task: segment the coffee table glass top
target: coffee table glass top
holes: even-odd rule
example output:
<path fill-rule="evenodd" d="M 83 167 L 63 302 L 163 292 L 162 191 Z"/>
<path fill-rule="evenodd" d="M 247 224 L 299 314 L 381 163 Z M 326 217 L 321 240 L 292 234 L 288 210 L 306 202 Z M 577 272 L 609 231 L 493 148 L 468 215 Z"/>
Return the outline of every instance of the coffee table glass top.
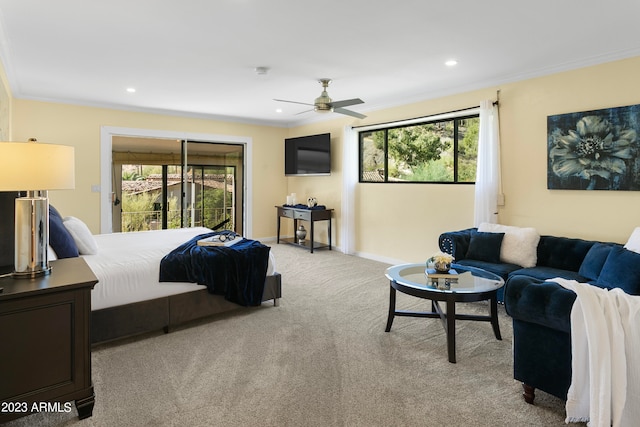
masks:
<path fill-rule="evenodd" d="M 406 264 L 396 265 L 388 268 L 385 273 L 387 278 L 401 285 L 414 288 L 419 290 L 449 293 L 477 293 L 491 291 L 501 288 L 504 284 L 503 279 L 499 276 L 484 270 L 468 266 L 453 264 L 451 268 L 457 271 L 458 275 L 452 275 L 451 278 L 457 278 L 457 281 L 451 281 L 450 285 L 450 289 L 439 289 L 431 285 L 430 279 L 427 278 L 426 269 L 426 265 L 422 263 L 420 264 Z"/>

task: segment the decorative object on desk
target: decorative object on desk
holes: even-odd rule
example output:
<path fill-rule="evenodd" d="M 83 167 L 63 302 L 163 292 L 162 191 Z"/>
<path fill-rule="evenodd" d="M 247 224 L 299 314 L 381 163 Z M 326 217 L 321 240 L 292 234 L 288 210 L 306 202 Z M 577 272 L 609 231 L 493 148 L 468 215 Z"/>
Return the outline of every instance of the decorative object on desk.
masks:
<path fill-rule="evenodd" d="M 304 225 L 300 224 L 296 232 L 297 240 L 298 238 L 298 243 L 303 244 L 305 240 L 307 234 L 307 230 L 304 227 Z"/>
<path fill-rule="evenodd" d="M 309 197 L 307 200 L 307 205 L 309 208 L 313 208 L 313 207 L 317 206 L 317 199 L 314 197 Z"/>
<path fill-rule="evenodd" d="M 15 199 L 15 242 L 14 277 L 33 278 L 50 272 L 48 257 L 49 235 L 49 203 L 47 190 L 75 189 L 75 169 L 74 148 L 69 146 L 39 143 L 33 138 L 26 143 L 16 142 L 0 142 L 0 191 L 27 191 L 27 196 Z"/>
<path fill-rule="evenodd" d="M 286 205 L 292 206 L 297 204 L 297 197 L 296 193 L 292 193 L 289 195 L 287 195 L 286 200 Z"/>
<path fill-rule="evenodd" d="M 440 273 L 444 273 L 448 272 L 454 259 L 453 255 L 440 251 L 430 257 L 427 261 L 427 265 L 432 264 L 435 270 Z"/>

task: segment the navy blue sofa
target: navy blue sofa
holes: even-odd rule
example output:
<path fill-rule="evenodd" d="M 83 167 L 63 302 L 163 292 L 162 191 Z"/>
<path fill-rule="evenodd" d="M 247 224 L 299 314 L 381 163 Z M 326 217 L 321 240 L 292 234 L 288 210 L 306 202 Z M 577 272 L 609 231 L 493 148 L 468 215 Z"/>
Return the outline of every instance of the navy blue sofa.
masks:
<path fill-rule="evenodd" d="M 439 246 L 442 251 L 453 255 L 457 264 L 473 266 L 492 272 L 500 276 L 506 281 L 512 276 L 521 275 L 543 280 L 556 277 L 587 282 L 592 280 L 581 275 L 580 271 L 584 258 L 595 242 L 579 239 L 550 236 L 541 236 L 537 249 L 537 262 L 535 267 L 524 268 L 519 265 L 499 262 L 490 262 L 468 256 L 472 236 L 478 231 L 476 227 L 462 230 L 442 233 L 439 238 Z M 498 302 L 504 302 L 504 288 L 498 291 Z"/>
<path fill-rule="evenodd" d="M 505 280 L 503 300 L 507 314 L 511 316 L 513 321 L 514 361 L 514 378 L 523 383 L 525 401 L 533 403 L 535 389 L 539 389 L 565 400 L 571 381 L 571 353 L 570 312 L 576 297 L 575 293 L 545 279 L 560 277 L 606 288 L 620 287 L 629 294 L 640 295 L 640 254 L 626 250 L 621 244 L 551 236 L 541 236 L 537 249 L 537 263 L 535 267 L 525 269 L 513 264 L 495 263 L 467 258 L 471 237 L 477 229 L 468 229 L 459 231 L 443 233 L 439 239 L 440 249 L 453 255 L 456 263 L 475 266 L 501 275 Z"/>

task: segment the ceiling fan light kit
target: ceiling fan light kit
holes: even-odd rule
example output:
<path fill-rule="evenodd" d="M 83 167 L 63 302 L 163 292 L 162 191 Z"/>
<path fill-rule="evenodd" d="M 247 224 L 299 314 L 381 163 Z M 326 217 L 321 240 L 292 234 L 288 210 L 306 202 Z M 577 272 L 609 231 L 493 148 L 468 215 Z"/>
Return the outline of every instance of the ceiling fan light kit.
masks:
<path fill-rule="evenodd" d="M 361 99 L 357 98 L 333 102 L 329 96 L 327 90 L 328 87 L 331 82 L 331 79 L 319 79 L 318 81 L 323 87 L 322 93 L 315 99 L 313 104 L 278 99 L 274 99 L 275 101 L 293 103 L 312 106 L 314 110 L 308 110 L 297 114 L 305 113 L 309 111 L 314 111 L 320 113 L 324 113 L 333 112 L 350 116 L 362 119 L 366 117 L 365 115 L 343 108 L 343 107 L 364 103 Z"/>

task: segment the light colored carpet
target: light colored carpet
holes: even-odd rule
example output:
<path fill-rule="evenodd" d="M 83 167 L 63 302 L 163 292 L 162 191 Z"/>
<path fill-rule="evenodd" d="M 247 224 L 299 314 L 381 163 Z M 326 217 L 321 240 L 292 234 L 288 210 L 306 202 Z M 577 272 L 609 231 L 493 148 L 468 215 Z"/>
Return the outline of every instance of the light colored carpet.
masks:
<path fill-rule="evenodd" d="M 167 334 L 158 333 L 97 347 L 92 356 L 96 403 L 92 418 L 78 422 L 75 411 L 69 414 L 37 414 L 6 424 L 12 426 L 456 426 L 565 426 L 563 401 L 539 391 L 533 406 L 522 401 L 520 384 L 512 379 L 512 323 L 500 306 L 502 341 L 496 340 L 488 322 L 457 321 L 457 364 L 448 363 L 445 334 L 440 320 L 397 317 L 390 333 L 384 333 L 388 308 L 389 282 L 384 276 L 385 264 L 325 250 L 311 254 L 299 248 L 271 243 L 283 281 L 283 297 L 279 307 L 264 303 L 261 307 L 239 310 L 195 323 Z M 429 302 L 398 294 L 397 309 L 429 309 Z M 459 304 L 459 312 L 488 312 L 488 303 Z"/>

